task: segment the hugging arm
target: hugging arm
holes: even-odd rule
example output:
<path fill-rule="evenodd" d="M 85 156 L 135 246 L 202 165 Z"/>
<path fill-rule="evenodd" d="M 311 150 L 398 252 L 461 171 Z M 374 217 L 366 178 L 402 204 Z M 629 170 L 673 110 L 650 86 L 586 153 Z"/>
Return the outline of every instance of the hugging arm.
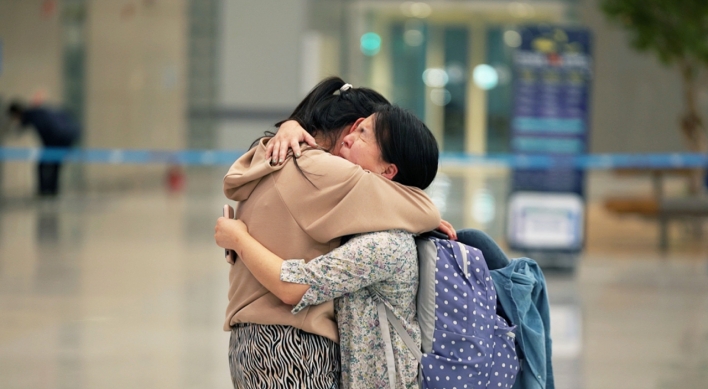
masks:
<path fill-rule="evenodd" d="M 276 134 L 268 143 L 266 149 L 266 158 L 272 158 L 271 163 L 282 163 L 289 149 L 292 149 L 295 157 L 299 157 L 301 153 L 300 142 L 305 142 L 314 147 L 316 144 L 313 138 L 294 120 L 290 120 L 283 123 Z M 457 236 L 454 228 L 448 221 L 441 220 L 436 229 L 447 235 L 451 240 L 456 240 Z"/>
<path fill-rule="evenodd" d="M 286 304 L 293 305 L 297 303 L 309 288 L 309 285 L 280 281 L 280 269 L 284 260 L 273 253 L 257 241 L 249 234 L 246 225 L 240 220 L 220 217 L 215 228 L 215 241 L 220 247 L 234 250 L 239 258 L 253 275 L 262 285 Z"/>
<path fill-rule="evenodd" d="M 215 238 L 219 246 L 235 250 L 239 257 L 260 283 L 285 303 L 296 306 L 292 313 L 297 313 L 306 306 L 319 304 L 328 301 L 390 277 L 396 273 L 400 265 L 397 260 L 405 249 L 402 244 L 402 232 L 379 232 L 362 235 L 353 238 L 344 245 L 307 263 L 302 260 L 284 260 L 271 252 L 250 236 L 245 225 L 239 220 L 231 220 L 220 218 L 217 225 Z M 407 249 L 415 249 L 413 244 Z"/>
<path fill-rule="evenodd" d="M 333 156 L 320 150 L 310 150 L 297 159 L 298 164 L 288 163 L 273 166 L 265 157 L 267 145 L 262 141 L 233 164 L 224 178 L 224 194 L 232 201 L 245 201 L 263 179 L 271 180 L 292 217 L 305 232 L 318 242 L 325 243 L 342 236 L 374 231 L 401 229 L 414 233 L 423 233 L 434 229 L 440 225 L 440 213 L 431 200 L 422 190 L 401 185 L 376 174 L 367 171 L 342 158 Z M 285 172 L 277 177 L 269 175 L 277 171 Z"/>
<path fill-rule="evenodd" d="M 293 313 L 297 313 L 305 307 L 322 303 L 365 288 L 375 283 L 391 278 L 401 271 L 401 267 L 405 265 L 400 259 L 408 255 L 415 255 L 415 246 L 411 236 L 401 231 L 381 231 L 356 236 L 343 245 L 306 263 L 302 260 L 288 260 L 283 262 L 280 272 L 280 279 L 284 281 L 309 285 L 309 289 L 304 293 L 293 309 Z M 411 240 L 406 245 L 406 238 Z"/>
<path fill-rule="evenodd" d="M 305 232 L 318 242 L 326 243 L 338 237 L 368 232 L 400 229 L 413 233 L 423 233 L 434 229 L 440 224 L 440 214 L 430 198 L 421 189 L 404 186 L 363 169 L 342 158 L 323 153 L 310 155 L 306 152 L 298 160 L 299 165 L 306 173 L 311 182 L 304 179 L 278 182 L 275 187 L 293 217 Z"/>

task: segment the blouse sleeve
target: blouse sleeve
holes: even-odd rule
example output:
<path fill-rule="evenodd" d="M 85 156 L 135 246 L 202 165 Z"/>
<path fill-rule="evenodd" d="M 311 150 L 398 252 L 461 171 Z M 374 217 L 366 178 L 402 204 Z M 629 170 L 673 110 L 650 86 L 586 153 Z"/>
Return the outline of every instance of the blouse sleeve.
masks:
<path fill-rule="evenodd" d="M 311 285 L 309 289 L 298 304 L 293 309 L 291 313 L 295 314 L 307 306 L 320 304 L 386 279 L 397 273 L 403 264 L 399 258 L 409 250 L 415 250 L 415 244 L 411 235 L 402 231 L 384 231 L 360 235 L 327 254 L 318 257 L 306 263 L 302 260 L 285 260 L 281 268 L 280 279 L 287 282 Z"/>

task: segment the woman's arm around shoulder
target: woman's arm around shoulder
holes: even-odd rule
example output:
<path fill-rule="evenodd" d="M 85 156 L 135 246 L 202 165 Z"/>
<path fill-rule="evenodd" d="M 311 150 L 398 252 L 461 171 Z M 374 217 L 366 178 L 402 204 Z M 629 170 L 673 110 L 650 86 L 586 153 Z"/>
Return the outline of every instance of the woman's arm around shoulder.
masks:
<path fill-rule="evenodd" d="M 345 159 L 321 152 L 304 152 L 298 161 L 301 171 L 294 175 L 281 175 L 276 185 L 292 215 L 306 232 L 319 242 L 327 242 L 337 237 L 368 232 L 400 229 L 416 234 L 432 230 L 439 226 L 441 219 L 439 211 L 427 194 L 420 189 L 406 186 L 387 179 L 380 175 L 365 170 Z"/>
<path fill-rule="evenodd" d="M 266 248 L 248 233 L 247 226 L 240 220 L 220 217 L 217 221 L 215 228 L 215 240 L 218 246 L 235 251 L 240 259 L 259 282 L 271 292 L 287 304 L 293 305 L 298 302 L 308 289 L 309 285 L 280 281 L 280 270 L 284 260 Z"/>
<path fill-rule="evenodd" d="M 288 282 L 306 284 L 310 286 L 293 310 L 295 313 L 307 306 L 319 304 L 365 288 L 373 284 L 387 280 L 405 271 L 405 267 L 417 266 L 417 254 L 415 242 L 411 234 L 401 230 L 368 233 L 356 236 L 343 245 L 328 253 L 318 257 L 306 263 L 301 260 L 285 260 L 281 268 L 280 279 Z"/>

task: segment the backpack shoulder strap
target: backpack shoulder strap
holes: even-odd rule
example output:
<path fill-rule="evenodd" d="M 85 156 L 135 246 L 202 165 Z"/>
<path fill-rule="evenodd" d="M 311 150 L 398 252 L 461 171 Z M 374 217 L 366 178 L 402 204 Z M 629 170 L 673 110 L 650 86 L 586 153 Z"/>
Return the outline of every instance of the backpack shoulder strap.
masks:
<path fill-rule="evenodd" d="M 467 254 L 467 248 L 463 243 L 457 242 L 453 242 L 457 244 L 460 250 L 462 256 L 463 264 L 463 269 L 464 275 L 468 278 L 470 277 L 469 266 L 469 260 Z"/>
<path fill-rule="evenodd" d="M 395 361 L 393 351 L 392 343 L 389 330 L 388 323 L 386 319 L 387 314 L 385 305 L 381 302 L 377 302 L 377 308 L 379 320 L 379 324 L 385 344 L 385 352 L 390 389 L 395 389 L 396 378 Z"/>
<path fill-rule="evenodd" d="M 417 347 L 414 341 L 403 327 L 401 322 L 395 316 L 391 310 L 382 302 L 378 302 L 377 307 L 379 322 L 385 344 L 385 349 L 390 388 L 394 389 L 396 380 L 395 369 L 395 360 L 393 354 L 393 347 L 390 335 L 388 323 L 392 325 L 397 334 L 398 334 L 418 363 L 420 364 L 422 359 L 422 353 L 419 347 Z"/>
<path fill-rule="evenodd" d="M 381 302 L 376 303 L 380 313 L 382 306 L 387 319 L 393 327 L 396 332 L 401 338 L 415 359 L 420 363 L 422 359 L 422 352 L 415 342 L 405 329 L 399 319 L 395 317 L 392 311 Z"/>

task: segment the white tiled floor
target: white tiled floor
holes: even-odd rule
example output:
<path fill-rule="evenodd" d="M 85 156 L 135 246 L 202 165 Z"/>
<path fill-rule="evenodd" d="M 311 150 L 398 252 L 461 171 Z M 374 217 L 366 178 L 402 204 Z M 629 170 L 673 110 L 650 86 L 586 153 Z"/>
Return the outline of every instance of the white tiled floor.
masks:
<path fill-rule="evenodd" d="M 213 244 L 213 225 L 223 203 L 219 192 L 210 188 L 179 195 L 148 191 L 125 194 L 68 194 L 56 201 L 7 199 L 0 204 L 0 389 L 41 388 L 231 388 L 227 360 L 228 334 L 221 331 L 227 284 L 227 268 L 222 251 Z M 603 224 L 622 231 L 645 231 L 647 226 L 590 218 L 590 246 L 574 275 L 547 273 L 554 323 L 556 388 L 628 389 L 708 388 L 708 264 L 704 248 L 684 248 L 680 240 L 673 254 L 663 258 L 654 251 L 652 231 L 630 237 L 641 250 L 613 245 Z"/>

